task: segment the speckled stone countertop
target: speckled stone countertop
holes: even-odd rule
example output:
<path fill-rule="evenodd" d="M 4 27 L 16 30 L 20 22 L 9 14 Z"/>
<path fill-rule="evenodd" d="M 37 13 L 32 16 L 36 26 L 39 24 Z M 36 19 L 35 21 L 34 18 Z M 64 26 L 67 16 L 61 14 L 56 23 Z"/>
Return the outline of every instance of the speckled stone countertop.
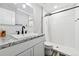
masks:
<path fill-rule="evenodd" d="M 16 39 L 12 37 L 9 36 L 1 39 L 0 37 L 0 50 L 14 45 L 22 43 L 28 41 L 35 39 L 33 38 L 37 38 L 45 35 L 43 34 L 39 34 L 39 35 L 32 37 L 27 38 L 25 39 L 26 38 L 22 39 Z"/>

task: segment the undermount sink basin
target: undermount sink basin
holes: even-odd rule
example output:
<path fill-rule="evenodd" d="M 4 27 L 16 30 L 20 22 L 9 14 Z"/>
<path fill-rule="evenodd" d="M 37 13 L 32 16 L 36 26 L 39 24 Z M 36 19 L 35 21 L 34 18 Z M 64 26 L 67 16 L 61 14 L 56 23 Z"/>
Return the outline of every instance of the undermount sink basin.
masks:
<path fill-rule="evenodd" d="M 13 37 L 17 39 L 22 38 L 28 38 L 38 36 L 38 34 L 34 33 L 29 33 L 25 34 L 15 35 L 17 34 L 10 35 Z"/>

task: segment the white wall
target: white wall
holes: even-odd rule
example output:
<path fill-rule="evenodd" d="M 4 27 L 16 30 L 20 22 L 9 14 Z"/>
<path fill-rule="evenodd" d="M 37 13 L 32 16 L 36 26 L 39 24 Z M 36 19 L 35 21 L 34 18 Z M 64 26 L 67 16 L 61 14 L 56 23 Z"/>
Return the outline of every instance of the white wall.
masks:
<path fill-rule="evenodd" d="M 17 26 L 13 25 L 0 25 L 0 30 L 5 30 L 7 34 L 16 34 L 16 31 L 19 31 L 17 30 L 21 31 L 21 27 L 23 26 L 15 25 Z"/>
<path fill-rule="evenodd" d="M 46 14 L 47 14 L 46 10 L 43 9 L 43 32 L 45 35 L 46 42 L 47 41 L 51 41 L 48 39 L 50 39 L 48 31 L 48 17 L 44 17 L 45 15 Z"/>
<path fill-rule="evenodd" d="M 53 15 L 48 17 L 48 30 L 50 38 L 50 41 L 54 43 L 57 43 L 58 44 L 67 46 L 72 47 L 74 48 L 75 46 L 75 24 L 74 20 L 75 18 L 75 14 L 74 10 L 75 9 L 63 12 L 56 14 Z"/>
<path fill-rule="evenodd" d="M 77 46 L 75 46 L 78 50 L 79 48 L 79 19 L 78 21 L 79 17 L 79 8 L 76 8 L 75 11 L 75 21 L 76 19 L 75 24 L 75 45 Z"/>
<path fill-rule="evenodd" d="M 33 8 L 33 12 L 34 20 L 34 32 L 37 33 L 41 33 L 41 28 L 42 30 L 41 25 L 42 21 L 41 23 L 42 17 L 42 11 L 43 11 L 42 7 L 36 4 L 32 4 Z"/>
<path fill-rule="evenodd" d="M 46 16 L 43 20 L 43 32 L 45 35 L 46 42 L 47 41 L 49 41 L 50 37 L 49 39 L 48 27 L 48 18 Z"/>

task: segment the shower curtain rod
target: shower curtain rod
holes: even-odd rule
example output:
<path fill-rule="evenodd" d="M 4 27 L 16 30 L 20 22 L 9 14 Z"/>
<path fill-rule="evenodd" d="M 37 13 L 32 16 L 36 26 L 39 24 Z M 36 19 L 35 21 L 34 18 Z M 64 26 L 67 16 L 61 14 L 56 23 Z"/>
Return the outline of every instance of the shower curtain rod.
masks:
<path fill-rule="evenodd" d="M 44 16 L 44 17 L 53 15 L 54 14 L 55 14 L 66 11 L 73 9 L 78 8 L 79 6 L 74 6 L 76 7 L 73 7 L 66 9 L 53 13 L 49 13 Z"/>

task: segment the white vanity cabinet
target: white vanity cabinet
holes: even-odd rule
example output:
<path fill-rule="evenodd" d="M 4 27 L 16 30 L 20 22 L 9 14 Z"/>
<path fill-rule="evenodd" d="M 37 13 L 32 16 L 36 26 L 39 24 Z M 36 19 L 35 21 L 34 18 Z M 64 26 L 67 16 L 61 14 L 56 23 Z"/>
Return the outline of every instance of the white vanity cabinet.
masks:
<path fill-rule="evenodd" d="M 37 44 L 36 44 L 30 48 L 26 50 L 20 54 L 17 55 L 20 56 L 44 56 L 44 41 L 39 41 L 41 42 L 37 42 Z M 38 40 L 43 39 L 43 37 L 42 37 L 38 38 L 35 39 Z"/>
<path fill-rule="evenodd" d="M 33 48 L 29 48 L 31 49 L 28 49 L 19 54 L 18 56 L 33 56 Z"/>
<path fill-rule="evenodd" d="M 43 45 L 44 41 L 44 36 L 40 36 L 42 37 L 32 38 L 32 40 L 27 41 L 23 43 L 18 44 L 7 48 L 5 48 L 1 50 L 0 51 L 0 56 L 40 56 L 38 55 L 43 56 L 44 54 L 44 43 Z"/>
<path fill-rule="evenodd" d="M 44 44 L 45 43 L 41 42 L 32 48 L 34 48 L 34 56 L 44 56 Z"/>
<path fill-rule="evenodd" d="M 31 48 L 26 50 L 19 54 L 17 55 L 20 56 L 44 56 L 44 46 L 43 42 L 41 42 Z"/>

